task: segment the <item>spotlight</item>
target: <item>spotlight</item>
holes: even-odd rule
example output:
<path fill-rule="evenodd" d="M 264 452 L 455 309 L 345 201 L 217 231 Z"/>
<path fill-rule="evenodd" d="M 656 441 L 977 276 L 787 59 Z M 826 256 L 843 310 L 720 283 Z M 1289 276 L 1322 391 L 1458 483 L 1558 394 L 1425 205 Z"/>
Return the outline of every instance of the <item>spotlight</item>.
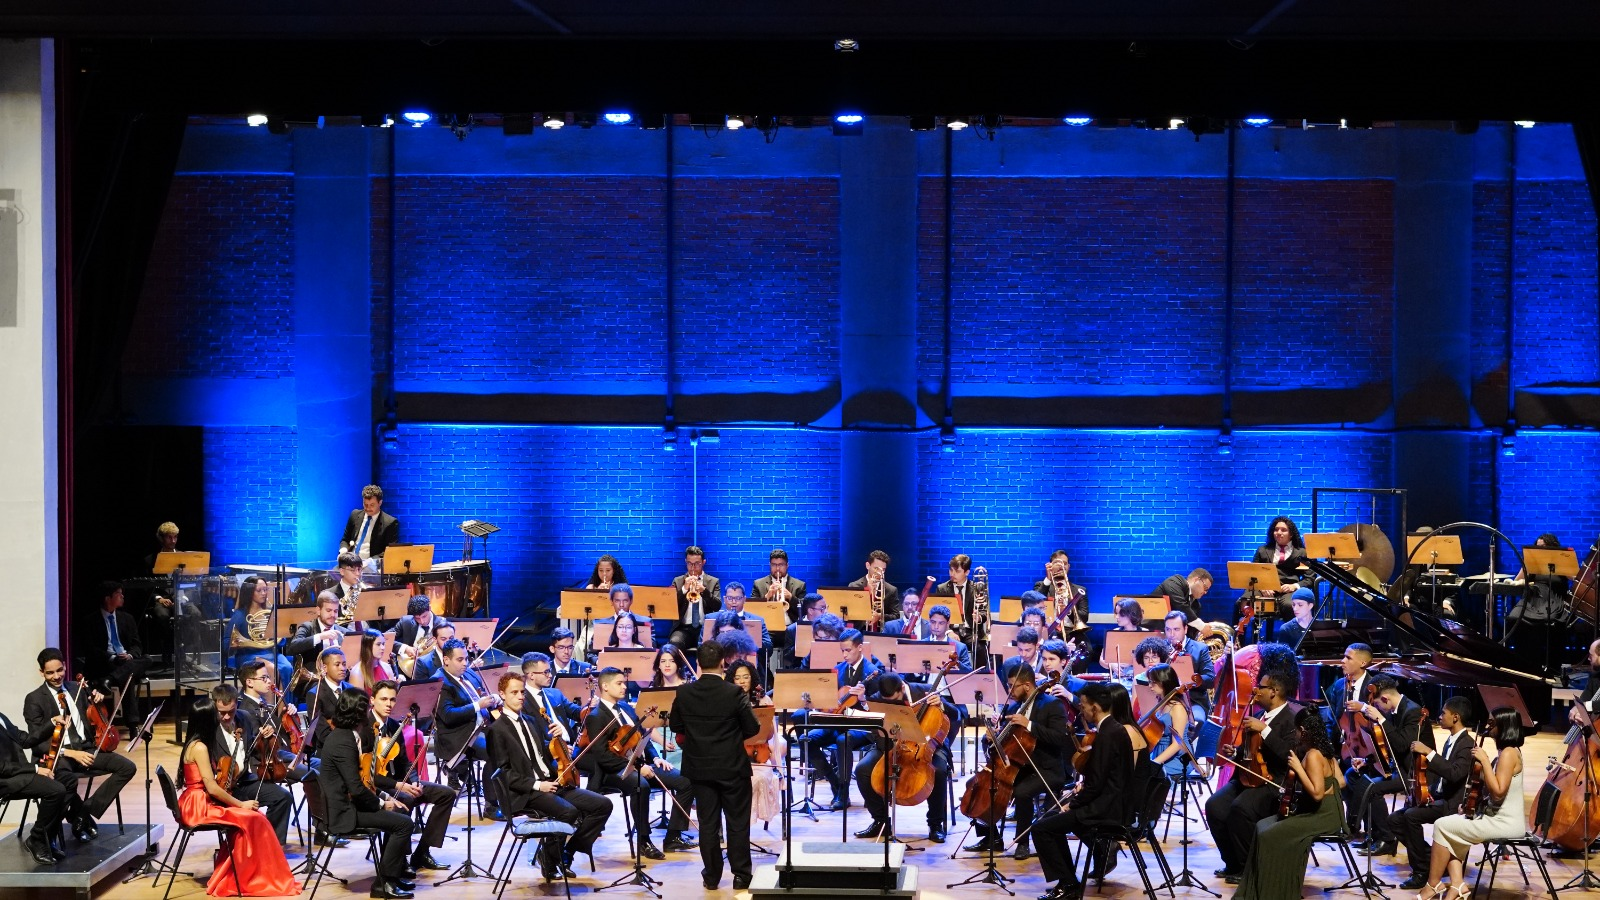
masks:
<path fill-rule="evenodd" d="M 969 117 L 965 116 L 946 116 L 946 127 L 953 131 L 961 131 L 967 129 L 970 125 Z"/>
<path fill-rule="evenodd" d="M 833 132 L 835 136 L 858 136 L 864 134 L 864 115 L 857 113 L 843 113 L 834 116 Z"/>
<path fill-rule="evenodd" d="M 1536 122 L 1531 120 L 1515 120 L 1513 124 L 1517 127 L 1525 129 L 1530 129 L 1536 126 Z"/>
<path fill-rule="evenodd" d="M 833 47 L 836 51 L 848 53 L 860 50 L 860 44 L 856 39 L 850 38 L 839 38 L 834 41 Z"/>
<path fill-rule="evenodd" d="M 1168 122 L 1167 126 L 1169 130 L 1176 130 L 1184 127 L 1186 123 L 1186 120 L 1182 118 L 1171 118 Z"/>
<path fill-rule="evenodd" d="M 543 118 L 542 124 L 544 128 L 551 130 L 559 130 L 566 125 L 564 115 L 560 114 L 555 115 L 548 115 Z"/>
<path fill-rule="evenodd" d="M 936 116 L 927 115 L 923 116 L 909 116 L 909 123 L 910 130 L 917 132 L 923 132 L 936 130 L 937 126 L 937 120 Z"/>
<path fill-rule="evenodd" d="M 508 113 L 502 115 L 502 128 L 504 136 L 521 136 L 532 135 L 534 128 L 534 116 L 529 113 Z"/>
<path fill-rule="evenodd" d="M 1252 128 L 1259 128 L 1269 126 L 1272 122 L 1271 117 L 1262 117 L 1257 116 L 1253 117 L 1247 117 L 1242 120 L 1245 125 Z"/>
<path fill-rule="evenodd" d="M 402 114 L 402 119 L 409 123 L 413 127 L 420 127 L 430 121 L 432 117 L 428 112 L 420 111 L 409 111 Z"/>
<path fill-rule="evenodd" d="M 725 126 L 728 130 L 733 131 L 740 130 L 745 127 L 746 123 L 744 118 L 740 116 L 727 116 L 725 122 Z"/>
<path fill-rule="evenodd" d="M 631 113 L 624 111 L 606 112 L 603 116 L 604 121 L 613 125 L 627 125 L 632 123 L 634 118 Z"/>
<path fill-rule="evenodd" d="M 664 427 L 662 434 L 662 448 L 664 452 L 676 452 L 678 443 L 678 433 L 675 425 L 670 424 Z"/>
<path fill-rule="evenodd" d="M 1083 116 L 1067 116 L 1063 118 L 1063 122 L 1070 126 L 1079 127 L 1088 126 L 1094 122 L 1093 117 Z"/>
<path fill-rule="evenodd" d="M 251 127 L 265 126 L 268 122 L 268 117 L 263 114 L 253 114 L 246 117 L 246 124 Z"/>

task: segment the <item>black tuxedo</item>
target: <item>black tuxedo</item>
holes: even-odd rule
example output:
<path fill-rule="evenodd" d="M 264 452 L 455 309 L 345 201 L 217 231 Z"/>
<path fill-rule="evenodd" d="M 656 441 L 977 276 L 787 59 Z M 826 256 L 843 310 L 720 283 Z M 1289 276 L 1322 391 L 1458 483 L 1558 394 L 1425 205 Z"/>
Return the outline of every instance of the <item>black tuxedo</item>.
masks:
<path fill-rule="evenodd" d="M 1191 598 L 1186 576 L 1182 574 L 1175 574 L 1165 579 L 1149 596 L 1165 595 L 1170 599 L 1171 609 L 1184 612 L 1192 628 L 1202 619 L 1197 601 Z"/>
<path fill-rule="evenodd" d="M 901 612 L 901 602 L 899 589 L 885 580 L 883 584 L 884 596 L 882 607 L 883 620 L 888 621 L 900 616 Z M 852 589 L 866 589 L 868 580 L 863 576 L 846 586 Z M 867 616 L 857 616 L 864 620 Z M 866 613 L 866 609 L 860 612 Z M 869 597 L 869 608 L 871 602 Z"/>
<path fill-rule="evenodd" d="M 1405 777 L 1405 782 L 1391 769 L 1387 778 L 1376 773 L 1376 758 L 1370 759 L 1360 771 L 1354 768 L 1346 770 L 1346 786 L 1342 792 L 1345 804 L 1347 821 L 1355 831 L 1358 823 L 1364 823 L 1368 834 L 1386 841 L 1394 837 L 1388 830 L 1388 812 L 1381 799 L 1383 795 L 1404 792 L 1414 764 L 1415 755 L 1409 752 L 1410 744 L 1419 740 L 1431 747 L 1434 741 L 1433 730 L 1420 728 L 1422 708 L 1408 698 L 1403 697 L 1394 713 L 1385 717 L 1380 727 L 1387 740 L 1390 752 Z"/>
<path fill-rule="evenodd" d="M 271 824 L 281 845 L 286 842 L 288 824 L 293 812 L 294 800 L 289 791 L 278 784 L 262 781 L 257 775 L 260 757 L 255 749 L 260 729 L 260 719 L 244 710 L 243 697 L 234 714 L 234 726 L 241 734 L 239 739 L 243 747 L 243 762 L 230 794 L 239 800 L 259 800 L 262 812 Z M 216 742 L 219 747 L 227 747 L 222 734 L 227 730 L 219 726 Z"/>
<path fill-rule="evenodd" d="M 612 810 L 611 802 L 601 795 L 581 788 L 563 787 L 552 793 L 536 790 L 536 782 L 556 782 L 562 772 L 549 750 L 550 738 L 546 719 L 536 710 L 515 717 L 507 710 L 488 727 L 489 758 L 498 761 L 499 769 L 493 775 L 501 793 L 502 810 L 507 818 L 531 812 L 573 825 L 575 830 L 571 837 L 554 839 L 549 846 L 567 862 L 577 853 L 592 854 L 594 842 L 602 832 Z M 526 730 L 527 744 L 515 725 L 518 720 Z"/>
<path fill-rule="evenodd" d="M 645 735 L 640 764 L 631 766 L 621 757 L 612 752 L 607 743 L 621 731 L 626 731 L 628 726 L 614 723 L 617 716 L 605 702 L 598 702 L 583 724 L 591 743 L 585 752 L 584 763 L 592 777 L 628 796 L 635 830 L 648 844 L 649 796 L 651 789 L 664 786 L 674 795 L 667 832 L 668 839 L 679 837 L 688 826 L 686 811 L 693 799 L 692 783 L 680 773 L 654 768 L 662 758 Z M 616 706 L 632 726 L 639 722 L 638 713 L 626 702 L 618 702 Z M 640 765 L 651 765 L 656 777 L 641 785 Z"/>
<path fill-rule="evenodd" d="M 381 558 L 388 546 L 399 542 L 399 525 L 397 519 L 389 514 L 380 510 L 375 522 L 371 528 L 368 540 L 370 558 Z M 357 544 L 365 517 L 364 509 L 356 509 L 351 512 L 340 540 L 340 551 L 359 552 Z"/>
<path fill-rule="evenodd" d="M 1325 695 L 1328 704 L 1324 709 L 1324 715 L 1329 727 L 1329 734 L 1336 747 L 1342 747 L 1345 733 L 1343 727 L 1343 707 L 1346 702 L 1353 699 L 1364 703 L 1369 701 L 1366 695 L 1366 688 L 1371 682 L 1373 675 L 1369 672 L 1364 671 L 1357 677 L 1355 694 L 1351 694 L 1351 683 L 1347 677 L 1342 675 L 1334 682 Z"/>
<path fill-rule="evenodd" d="M 722 870 L 721 832 L 726 818 L 728 864 L 735 878 L 748 880 L 753 873 L 749 842 L 752 797 L 751 762 L 743 742 L 761 730 L 744 691 L 716 676 L 705 676 L 679 689 L 670 711 L 670 724 L 683 751 L 682 766 L 684 776 L 690 780 L 698 808 L 699 834 L 703 882 L 720 881 Z"/>
<path fill-rule="evenodd" d="M 1215 793 L 1205 804 L 1206 818 L 1223 860 L 1224 868 L 1231 872 L 1242 872 L 1257 832 L 1256 826 L 1260 820 L 1276 815 L 1281 791 L 1269 784 L 1245 789 L 1236 774 L 1225 787 Z M 1288 755 L 1294 748 L 1297 729 L 1295 724 L 1303 709 L 1296 704 L 1286 703 L 1273 714 L 1262 742 L 1262 755 L 1272 781 L 1283 785 L 1288 771 Z M 1097 738 L 1095 753 L 1100 750 Z M 1266 713 L 1256 717 L 1266 719 Z"/>
<path fill-rule="evenodd" d="M 800 741 L 813 745 L 808 757 L 811 765 L 830 785 L 836 798 L 848 798 L 848 783 L 846 779 L 852 771 L 851 752 L 868 746 L 876 733 L 862 729 L 847 729 L 830 728 L 809 730 L 800 735 Z M 835 665 L 837 688 L 863 686 L 868 697 L 880 694 L 879 683 L 883 671 L 872 659 L 864 657 L 856 668 L 843 661 Z M 823 698 L 815 705 L 819 711 L 831 709 L 838 704 L 836 698 Z M 791 715 L 791 725 L 803 724 L 809 717 L 809 711 L 797 711 Z M 831 760 L 821 749 L 824 746 L 833 746 L 834 754 Z"/>
<path fill-rule="evenodd" d="M 414 798 L 396 791 L 396 785 L 405 778 L 411 767 L 406 748 L 402 747 L 390 764 L 375 771 L 373 781 L 377 790 L 391 794 L 412 810 L 423 804 L 429 804 L 431 808 L 416 848 L 419 854 L 427 848 L 442 846 L 458 793 L 443 785 L 427 782 L 419 782 L 422 793 Z M 400 731 L 401 723 L 390 718 L 379 726 L 374 716 L 362 731 L 362 747 L 375 749 L 380 739 L 391 740 Z"/>
<path fill-rule="evenodd" d="M 1470 732 L 1463 730 L 1452 739 L 1447 738 L 1448 756 L 1441 753 L 1430 754 L 1427 765 L 1433 803 L 1423 806 L 1408 806 L 1390 815 L 1384 830 L 1405 846 L 1414 874 L 1428 875 L 1431 847 L 1424 837 L 1423 826 L 1455 812 L 1464 798 L 1466 783 L 1471 772 L 1475 742 Z"/>
<path fill-rule="evenodd" d="M 488 694 L 475 672 L 469 669 L 463 672 L 462 681 L 453 678 L 445 671 L 441 670 L 431 679 L 442 682 L 443 686 L 434 719 L 435 729 L 434 733 L 436 754 L 442 765 L 455 757 L 471 739 L 472 744 L 466 758 L 484 759 L 485 740 L 481 732 L 474 738 L 472 732 L 481 719 L 487 724 L 487 713 L 475 707 L 474 690 L 478 698 Z"/>
<path fill-rule="evenodd" d="M 322 690 L 327 684 L 326 677 L 320 678 L 307 689 L 307 710 L 316 720 L 309 739 L 312 747 L 311 755 L 318 755 L 323 742 L 333 729 L 332 717 L 337 705 L 338 695 L 346 689 L 350 689 L 354 686 L 347 681 L 340 682 L 337 690 Z"/>
<path fill-rule="evenodd" d="M 783 579 L 782 584 L 787 594 L 785 599 L 788 607 L 788 621 L 792 623 L 799 620 L 801 612 L 801 603 L 806 594 L 806 582 L 789 575 Z M 754 602 L 766 602 L 767 592 L 773 581 L 772 577 L 768 575 L 754 580 L 749 597 Z"/>
<path fill-rule="evenodd" d="M 136 772 L 135 765 L 125 757 L 105 752 L 96 755 L 92 766 L 84 766 L 63 754 L 58 757 L 55 767 L 55 780 L 67 789 L 68 814 L 76 818 L 87 816 L 97 819 L 102 816 Z M 23 714 L 29 733 L 54 732 L 50 720 L 63 713 L 54 693 L 44 682 L 24 697 Z M 93 753 L 97 735 L 94 727 L 87 719 L 86 712 L 90 698 L 90 689 L 86 687 L 75 702 L 82 731 L 72 724 L 63 736 L 62 748 Z M 78 780 L 81 775 L 104 776 L 93 795 L 85 801 L 79 799 L 76 789 Z M 48 750 L 48 742 L 34 748 L 35 762 Z M 73 688 L 64 684 L 68 704 L 72 703 Z"/>
<path fill-rule="evenodd" d="M 338 647 L 344 636 L 350 633 L 348 629 L 335 625 L 330 627 L 324 626 L 318 617 L 298 624 L 294 635 L 290 639 L 285 649 L 286 655 L 298 658 L 302 667 L 314 672 L 319 672 L 318 657 L 325 647 L 317 638 L 326 631 L 335 631 L 339 633 L 339 639 L 329 646 Z"/>
<path fill-rule="evenodd" d="M 1047 794 L 1056 796 L 1065 786 L 1065 759 L 1072 742 L 1067 731 L 1066 709 L 1062 701 L 1042 692 L 1025 713 L 1036 743 L 1032 756 L 1035 765 L 1023 769 L 1014 783 L 1016 833 L 1020 834 L 1033 824 L 1036 798 Z M 972 830 L 985 837 L 998 841 L 999 832 L 985 823 L 974 821 Z M 1002 708 L 1005 716 L 1022 712 L 1022 704 L 1011 700 Z"/>
<path fill-rule="evenodd" d="M 431 632 L 431 628 L 436 624 L 449 622 L 446 618 L 435 614 L 431 618 L 428 627 L 420 626 L 415 616 L 409 614 L 400 618 L 397 622 L 394 629 L 394 643 L 415 647 L 419 638 Z"/>
<path fill-rule="evenodd" d="M 1122 826 L 1144 787 L 1134 783 L 1135 763 L 1133 747 L 1126 728 L 1108 715 L 1099 725 L 1093 748 L 1081 779 L 1081 788 L 1064 811 L 1048 814 L 1032 826 L 1042 871 L 1046 880 L 1071 884 L 1076 880 L 1066 846 L 1066 835 L 1073 834 L 1083 836 L 1086 831 Z M 1019 811 L 1018 830 L 1023 828 Z"/>
<path fill-rule="evenodd" d="M 969 623 L 973 622 L 973 610 L 972 583 L 970 579 L 958 588 L 952 581 L 948 580 L 938 584 L 933 591 L 936 597 L 952 597 L 951 604 L 959 604 L 963 622 Z M 925 615 L 932 606 L 945 601 L 930 600 L 924 597 L 923 610 Z"/>
<path fill-rule="evenodd" d="M 24 752 L 41 744 L 49 745 L 54 728 L 47 719 L 42 728 L 35 727 L 26 732 L 21 731 L 4 715 L 0 713 L 0 800 L 39 800 L 39 810 L 28 840 L 37 845 L 48 845 L 52 836 L 58 833 L 65 814 L 68 797 L 68 789 L 57 781 L 38 773 L 33 762 Z"/>
<path fill-rule="evenodd" d="M 933 788 L 927 800 L 927 820 L 930 830 L 946 828 L 948 818 L 948 781 L 950 765 L 948 745 L 934 745 L 931 761 L 933 773 Z M 872 771 L 878 764 L 885 750 L 883 737 L 879 734 L 878 742 L 856 765 L 854 774 L 857 786 L 863 796 L 863 803 L 875 823 L 885 826 L 889 821 L 888 801 L 872 786 Z M 928 693 L 925 686 L 906 682 L 905 688 L 912 702 L 919 700 Z M 881 704 L 908 706 L 904 700 L 889 700 L 874 695 L 869 701 L 874 710 Z"/>
<path fill-rule="evenodd" d="M 356 732 L 340 728 L 331 732 L 324 745 L 317 779 L 324 798 L 327 814 L 326 828 L 332 834 L 346 834 L 358 828 L 377 828 L 384 832 L 379 872 L 382 879 L 390 883 L 399 879 L 406 865 L 413 826 L 410 816 L 382 809 L 379 797 L 364 785 L 359 777 L 361 748 Z M 308 790 L 316 789 L 308 778 Z"/>
<path fill-rule="evenodd" d="M 702 573 L 703 590 L 701 595 L 699 615 L 687 623 L 694 627 L 696 639 L 703 621 L 722 609 L 720 579 L 708 573 Z M 683 588 L 687 574 L 680 574 L 673 579 L 672 584 L 677 593 L 679 616 L 676 624 L 683 622 L 684 615 L 690 610 L 690 602 Z"/>

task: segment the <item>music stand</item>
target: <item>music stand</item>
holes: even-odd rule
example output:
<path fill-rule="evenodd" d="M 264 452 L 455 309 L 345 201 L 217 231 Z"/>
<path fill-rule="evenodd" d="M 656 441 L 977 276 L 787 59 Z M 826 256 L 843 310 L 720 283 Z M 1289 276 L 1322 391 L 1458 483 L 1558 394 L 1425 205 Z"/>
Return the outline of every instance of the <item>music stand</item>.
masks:
<path fill-rule="evenodd" d="M 402 716 L 407 712 L 414 714 L 418 720 L 431 718 L 443 689 L 443 682 L 435 680 L 409 682 L 402 685 L 398 689 L 394 708 L 401 711 Z"/>
<path fill-rule="evenodd" d="M 1311 558 L 1320 558 L 1338 561 L 1353 561 L 1361 558 L 1355 534 L 1350 532 L 1333 532 L 1308 534 L 1303 536 L 1307 556 Z"/>
<path fill-rule="evenodd" d="M 862 588 L 840 587 L 824 587 L 817 590 L 818 594 L 824 598 L 829 609 L 845 621 L 865 621 L 871 617 L 871 601 L 866 590 Z"/>
<path fill-rule="evenodd" d="M 1516 687 L 1497 685 L 1478 684 L 1476 687 L 1487 714 L 1492 715 L 1495 709 L 1504 707 L 1513 709 L 1517 712 L 1525 729 L 1531 733 L 1537 731 L 1537 722 L 1530 714 L 1520 691 Z"/>
<path fill-rule="evenodd" d="M 146 850 L 131 861 L 133 867 L 121 883 L 126 884 L 144 876 L 153 874 L 156 884 L 162 874 L 181 874 L 177 868 L 182 860 L 175 860 L 169 865 L 159 858 L 159 843 L 153 839 L 151 791 L 154 769 L 151 764 L 149 745 L 153 737 L 153 729 L 166 700 L 158 702 L 135 733 L 125 752 L 131 753 L 142 743 L 145 753 L 145 800 Z M 18 840 L 22 841 L 23 835 L 19 827 Z"/>
<path fill-rule="evenodd" d="M 466 537 L 462 560 L 464 562 L 472 560 L 473 538 L 479 538 L 483 540 L 485 561 L 487 558 L 487 539 L 489 535 L 498 532 L 500 528 L 492 524 L 476 520 L 465 520 L 458 527 Z"/>
<path fill-rule="evenodd" d="M 346 633 L 338 645 L 344 655 L 347 662 L 347 678 L 354 687 L 366 689 L 370 692 L 370 688 L 364 683 L 364 675 L 361 671 L 360 660 L 360 648 L 364 636 L 361 632 Z"/>
<path fill-rule="evenodd" d="M 747 618 L 753 614 L 765 623 L 769 634 L 781 634 L 786 630 L 788 623 L 787 613 L 788 607 L 787 602 L 781 601 L 747 600 L 744 611 Z M 756 637 L 759 645 L 759 633 Z"/>
<path fill-rule="evenodd" d="M 837 675 L 831 670 L 800 670 L 774 673 L 773 697 L 775 708 L 789 712 L 790 736 L 793 741 L 794 727 L 806 725 L 804 720 L 797 723 L 792 713 L 796 711 L 805 711 L 808 717 L 812 711 L 832 709 L 837 701 Z M 815 822 L 818 808 L 814 801 L 814 783 L 810 780 L 811 768 L 809 762 L 810 742 L 801 741 L 801 765 L 806 782 L 804 796 L 798 804 L 793 801 L 791 784 L 791 796 L 784 812 L 799 811 Z M 793 773 L 786 771 L 786 781 Z M 787 753 L 784 762 L 787 768 Z"/>
<path fill-rule="evenodd" d="M 358 595 L 354 616 L 357 621 L 367 622 L 395 620 L 406 614 L 411 595 L 405 588 L 397 589 L 381 589 L 363 590 Z"/>
<path fill-rule="evenodd" d="M 812 645 L 809 666 L 810 670 L 833 669 L 840 663 L 844 661 L 844 646 L 842 641 L 814 641 Z M 864 658 L 871 658 L 871 649 L 869 643 L 863 642 L 864 651 Z"/>
<path fill-rule="evenodd" d="M 591 696 L 590 683 L 592 674 L 565 674 L 556 676 L 553 685 L 564 697 L 580 707 L 587 703 Z"/>
<path fill-rule="evenodd" d="M 806 622 L 804 623 L 796 623 L 795 628 L 793 653 L 796 660 L 803 660 L 809 655 L 814 639 L 813 623 Z"/>
<path fill-rule="evenodd" d="M 1102 662 L 1110 672 L 1112 665 L 1120 667 L 1126 666 L 1131 667 L 1136 664 L 1134 649 L 1144 639 L 1159 636 L 1151 632 L 1128 632 L 1112 630 L 1105 633 L 1105 641 L 1102 653 Z"/>
<path fill-rule="evenodd" d="M 1142 618 L 1147 621 L 1164 621 L 1165 616 L 1172 610 L 1170 598 L 1165 595 L 1150 596 L 1118 595 L 1112 598 L 1113 622 L 1115 621 L 1115 610 L 1123 602 L 1129 600 L 1135 601 L 1140 605 Z"/>
<path fill-rule="evenodd" d="M 415 575 L 431 571 L 433 566 L 434 544 L 419 544 L 417 545 L 389 545 L 382 556 L 381 572 L 387 574 Z"/>
<path fill-rule="evenodd" d="M 631 610 L 643 609 L 643 614 L 635 612 L 637 618 L 662 619 L 674 622 L 679 620 L 681 612 L 678 604 L 676 587 L 637 586 L 633 586 L 634 598 Z"/>
<path fill-rule="evenodd" d="M 998 607 L 993 617 L 996 622 L 1020 623 L 1023 607 L 1022 597 L 1016 596 L 1002 596 Z"/>
<path fill-rule="evenodd" d="M 498 693 L 498 686 L 500 678 L 506 674 L 513 673 L 521 676 L 522 672 L 520 661 L 516 662 L 477 670 L 479 677 L 488 692 Z"/>
<path fill-rule="evenodd" d="M 670 712 L 678 691 L 677 686 L 668 688 L 648 688 L 642 691 L 633 705 L 639 717 L 640 723 L 647 731 L 666 727 L 669 721 Z M 656 712 L 652 715 L 646 711 L 653 706 Z"/>
<path fill-rule="evenodd" d="M 945 642 L 903 641 L 890 645 L 888 653 L 892 658 L 889 668 L 891 672 L 912 677 L 929 676 L 940 670 L 955 651 L 954 645 Z"/>
<path fill-rule="evenodd" d="M 498 618 L 490 619 L 454 619 L 449 622 L 455 628 L 455 638 L 470 646 L 475 642 L 480 650 L 488 647 L 494 642 L 496 629 L 498 625 Z"/>
<path fill-rule="evenodd" d="M 210 566 L 210 553 L 206 551 L 162 551 L 157 554 L 152 569 L 152 575 L 168 575 L 175 572 L 187 577 L 208 575 Z"/>
<path fill-rule="evenodd" d="M 885 766 L 885 787 L 883 799 L 889 814 L 887 833 L 883 836 L 885 843 L 906 843 L 908 851 L 923 852 L 923 848 L 910 846 L 912 842 L 902 841 L 895 836 L 899 804 L 895 802 L 895 791 L 901 773 L 894 761 L 900 756 L 894 751 L 897 743 L 924 745 L 929 741 L 922 730 L 918 715 L 919 710 L 906 705 L 879 703 L 872 705 L 871 712 L 881 714 L 884 733 L 878 736 L 880 741 L 880 758 Z"/>
<path fill-rule="evenodd" d="M 588 621 L 598 617 L 608 616 L 612 614 L 612 608 L 608 598 L 610 592 L 599 589 L 568 589 L 560 591 L 557 618 L 563 619 Z"/>
<path fill-rule="evenodd" d="M 1579 565 L 1575 550 L 1564 548 L 1524 547 L 1523 552 L 1525 573 L 1529 575 L 1535 574 L 1556 576 L 1577 577 L 1579 570 Z"/>
<path fill-rule="evenodd" d="M 1458 566 L 1464 564 L 1464 557 L 1459 535 L 1449 534 L 1428 533 L 1406 535 L 1407 559 L 1410 565 L 1425 564 L 1429 569 L 1438 566 Z"/>
<path fill-rule="evenodd" d="M 598 654 L 597 669 L 602 670 L 609 667 L 614 667 L 623 671 L 630 682 L 639 685 L 648 685 L 653 678 L 653 664 L 656 651 L 651 649 L 627 648 L 605 648 Z"/>
<path fill-rule="evenodd" d="M 998 656 L 1003 659 L 1009 655 L 1009 651 L 1015 648 L 1016 635 L 1021 626 L 1015 623 L 997 622 L 992 622 L 990 626 L 988 653 L 991 658 Z M 979 661 L 974 659 L 974 665 L 978 665 Z M 988 660 L 982 661 L 987 664 Z"/>
<path fill-rule="evenodd" d="M 287 631 L 293 631 L 298 625 L 318 618 L 318 607 L 314 605 L 294 607 L 281 606 L 277 608 L 276 613 L 280 628 Z"/>

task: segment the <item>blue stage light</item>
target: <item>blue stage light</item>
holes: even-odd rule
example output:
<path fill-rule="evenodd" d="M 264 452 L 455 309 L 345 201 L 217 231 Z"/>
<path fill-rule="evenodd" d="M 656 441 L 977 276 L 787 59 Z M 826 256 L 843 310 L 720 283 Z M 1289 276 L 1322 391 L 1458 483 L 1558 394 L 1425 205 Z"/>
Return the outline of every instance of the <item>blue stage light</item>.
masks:
<path fill-rule="evenodd" d="M 1086 116 L 1068 116 L 1063 119 L 1064 124 L 1076 127 L 1080 127 L 1090 125 L 1094 121 L 1092 117 Z"/>
<path fill-rule="evenodd" d="M 1269 117 L 1248 117 L 1243 120 L 1245 125 L 1255 128 L 1264 127 L 1270 125 L 1273 120 Z"/>
<path fill-rule="evenodd" d="M 842 125 L 850 125 L 859 124 L 864 121 L 864 115 L 857 113 L 845 113 L 835 116 L 835 122 Z"/>
<path fill-rule="evenodd" d="M 626 125 L 632 123 L 634 117 L 631 113 L 623 111 L 605 113 L 603 117 L 607 123 L 615 125 Z"/>
<path fill-rule="evenodd" d="M 431 116 L 428 112 L 420 111 L 410 111 L 402 113 L 402 118 L 414 127 L 420 127 L 431 120 Z"/>

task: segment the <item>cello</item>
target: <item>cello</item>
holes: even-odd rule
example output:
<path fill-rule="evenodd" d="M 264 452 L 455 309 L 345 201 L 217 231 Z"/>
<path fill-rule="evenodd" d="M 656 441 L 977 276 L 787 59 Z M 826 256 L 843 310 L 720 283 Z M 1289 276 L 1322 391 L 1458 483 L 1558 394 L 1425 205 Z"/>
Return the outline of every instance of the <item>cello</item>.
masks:
<path fill-rule="evenodd" d="M 991 745 L 985 766 L 969 779 L 960 804 L 960 811 L 970 818 L 995 827 L 1002 819 L 1012 800 L 1016 779 L 1024 765 L 1032 765 L 1032 753 L 1038 743 L 1031 732 L 1008 722 L 997 734 L 990 730 Z M 1017 708 L 1023 708 L 1036 701 L 1041 693 L 1060 682 L 1060 675 L 1053 675 L 1031 688 Z M 1013 696 L 1017 688 L 1026 686 L 1020 683 L 1012 686 Z"/>
<path fill-rule="evenodd" d="M 1551 765 L 1545 782 L 1529 815 L 1530 829 L 1543 834 L 1548 840 L 1573 851 L 1580 851 L 1593 842 L 1595 835 L 1600 834 L 1600 747 L 1600 736 L 1596 733 L 1584 707 L 1578 706 L 1585 714 L 1585 721 L 1573 727 L 1565 738 L 1566 750 L 1562 761 Z M 1537 820 L 1542 810 L 1548 810 L 1548 824 L 1541 829 Z"/>
<path fill-rule="evenodd" d="M 930 683 L 929 692 L 914 705 L 923 705 L 917 716 L 923 737 L 922 741 L 896 741 L 876 762 L 870 774 L 870 784 L 880 797 L 887 797 L 886 791 L 891 765 L 896 773 L 893 801 L 896 805 L 914 806 L 925 802 L 933 789 L 935 775 L 933 757 L 938 744 L 935 738 L 941 733 L 948 734 L 948 726 L 935 685 L 956 662 L 956 655 L 953 651 Z M 909 692 L 909 687 L 903 682 L 902 690 Z"/>
<path fill-rule="evenodd" d="M 1597 576 L 1600 576 L 1600 539 L 1596 539 L 1571 589 L 1570 598 L 1572 606 L 1571 615 L 1594 626 L 1600 618 L 1600 609 L 1597 609 Z"/>

